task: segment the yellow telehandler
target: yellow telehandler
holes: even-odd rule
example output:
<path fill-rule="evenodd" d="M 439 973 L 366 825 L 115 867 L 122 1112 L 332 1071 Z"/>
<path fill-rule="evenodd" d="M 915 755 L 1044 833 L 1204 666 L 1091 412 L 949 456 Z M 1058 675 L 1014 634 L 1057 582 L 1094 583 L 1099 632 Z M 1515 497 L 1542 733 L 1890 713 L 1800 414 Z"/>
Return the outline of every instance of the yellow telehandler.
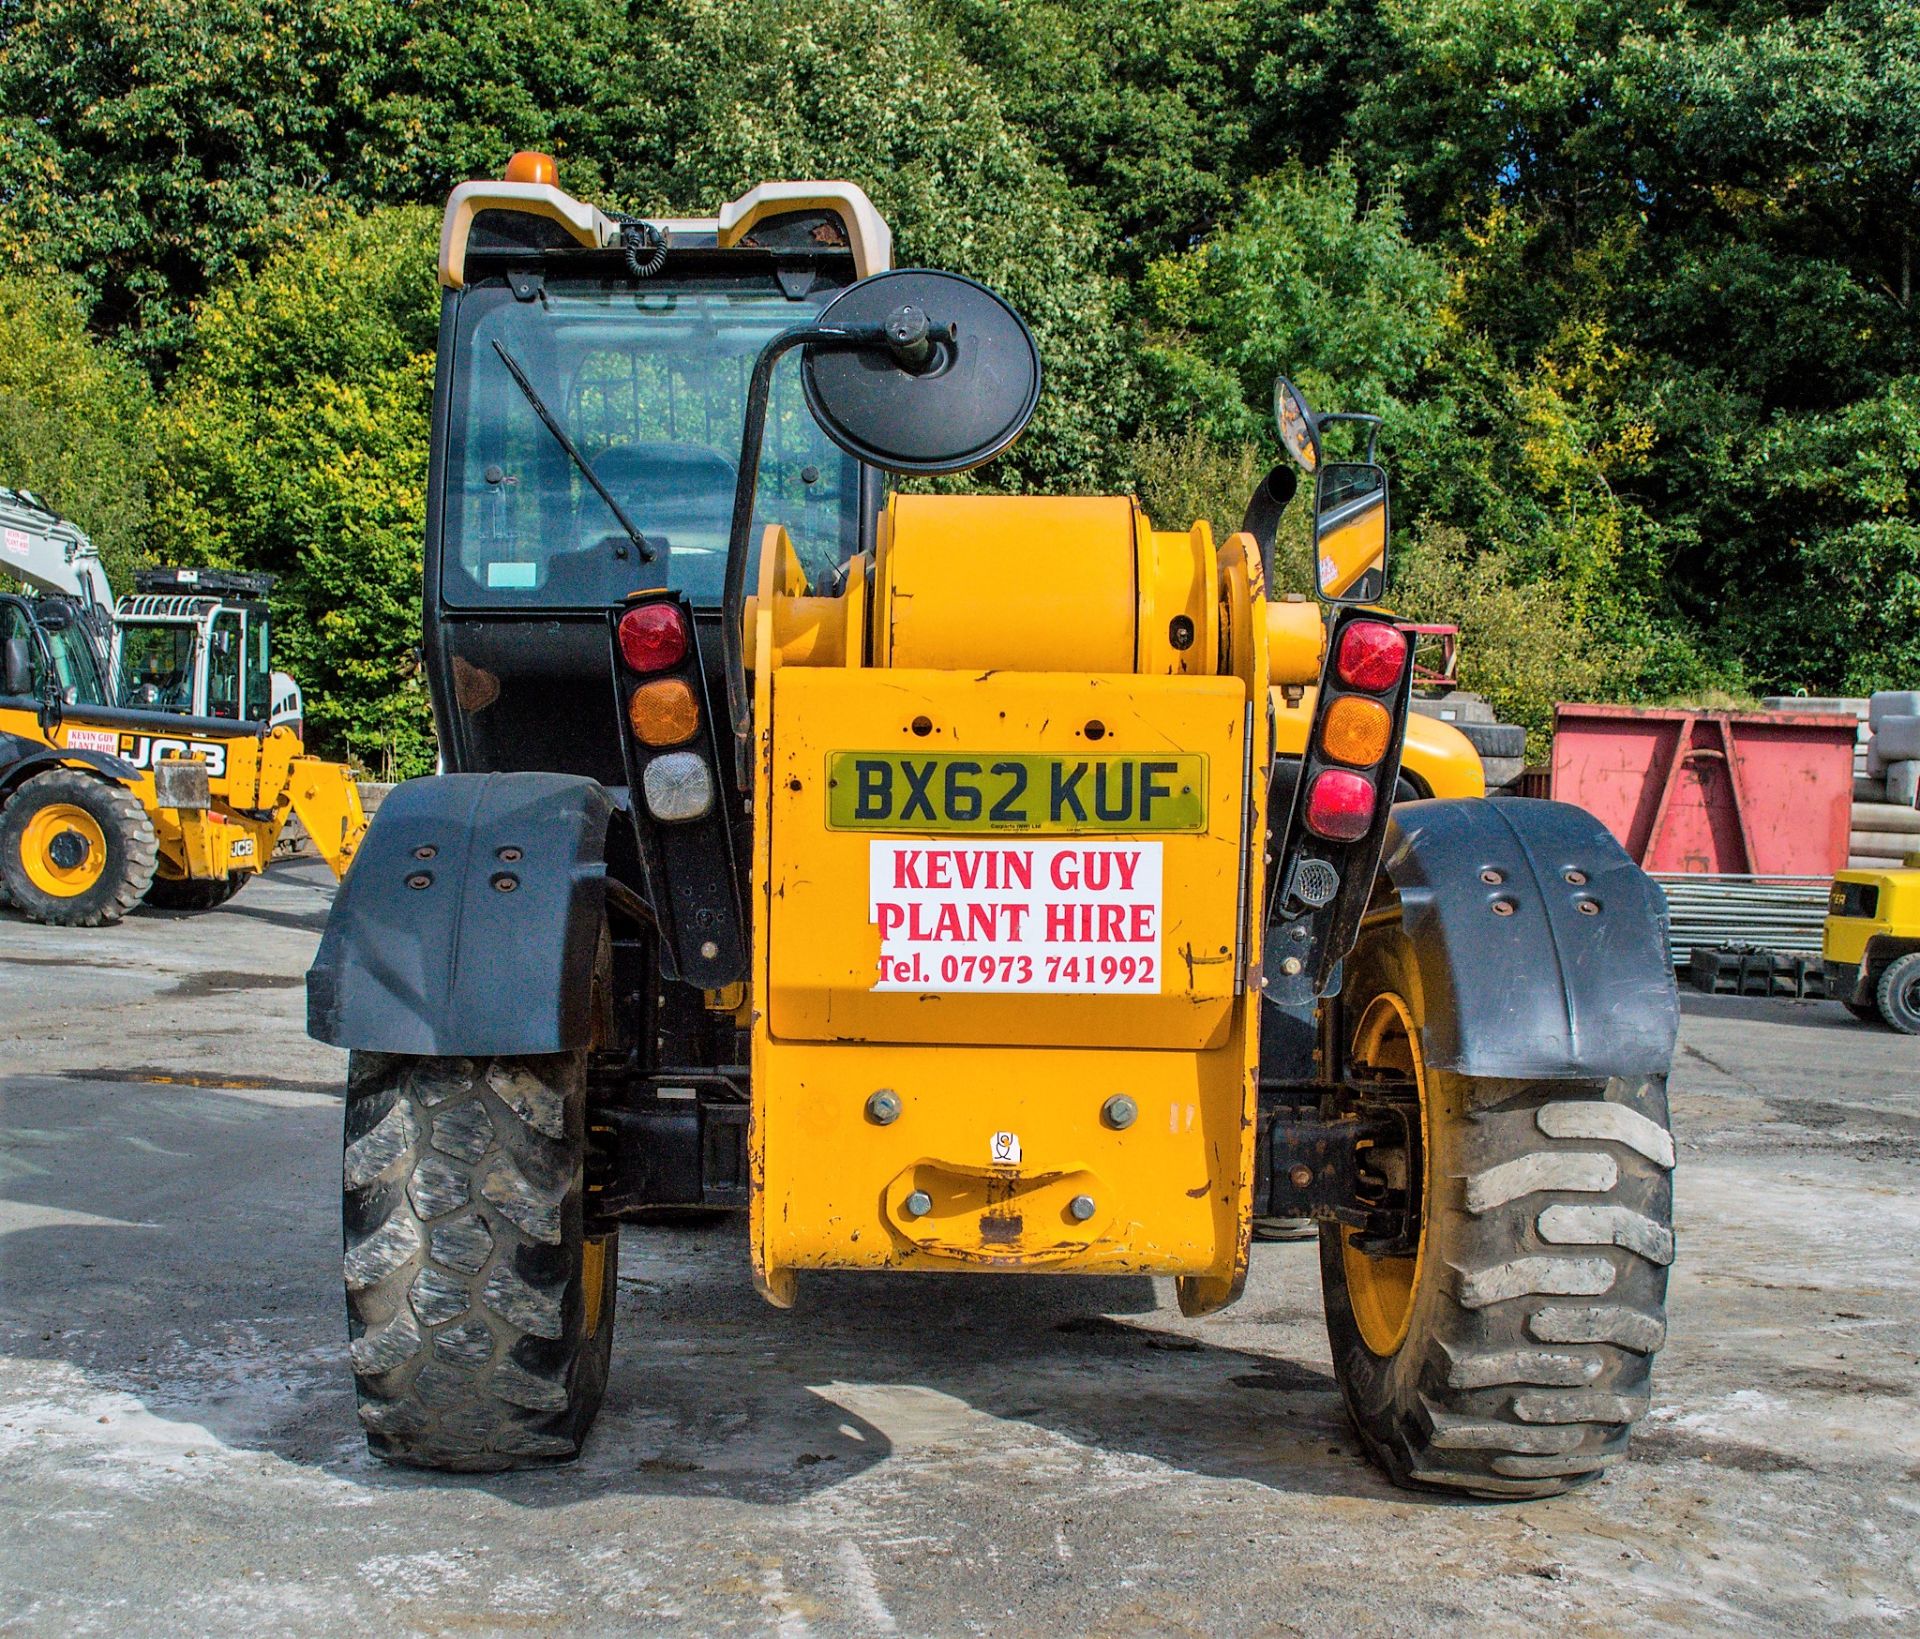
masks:
<path fill-rule="evenodd" d="M 0 489 L 0 569 L 40 590 L 40 596 L 0 593 L 0 898 L 34 920 L 69 927 L 114 923 L 143 899 L 161 908 L 204 911 L 227 901 L 267 864 L 288 818 L 298 813 L 322 857 L 340 875 L 351 861 L 367 826 L 357 787 L 347 767 L 307 756 L 295 727 L 270 722 L 276 695 L 297 697 L 290 680 L 270 672 L 264 605 L 180 596 L 177 609 L 155 612 L 144 597 L 131 629 L 151 656 L 155 632 L 197 661 L 178 704 L 120 705 L 110 670 L 115 609 L 97 558 L 82 534 L 25 494 Z M 203 641 L 173 644 L 175 627 Z"/>
<path fill-rule="evenodd" d="M 1190 1316 L 1238 1298 L 1258 1217 L 1314 1220 L 1337 1380 L 1364 1444 L 1398 1483 L 1484 1497 L 1551 1495 L 1616 1461 L 1646 1404 L 1673 1245 L 1666 1090 L 1678 1015 L 1659 892 L 1593 818 L 1553 802 L 1486 799 L 1465 742 L 1434 722 L 1415 756 L 1409 636 L 1375 602 L 1385 583 L 1389 481 L 1378 462 L 1329 455 L 1365 419 L 1317 414 L 1283 382 L 1278 427 L 1307 484 L 1322 603 L 1270 598 L 1273 507 L 1235 534 L 1155 526 L 1130 498 L 889 493 L 889 479 L 965 472 L 1007 449 L 1037 405 L 1042 360 L 1020 316 L 972 280 L 890 266 L 887 226 L 845 182 L 764 183 L 705 219 L 617 219 L 561 192 L 549 158 L 528 153 L 448 201 L 425 565 L 425 648 L 445 771 L 391 792 L 335 902 L 308 980 L 309 1031 L 349 1050 L 343 1165 L 344 1275 L 360 1422 L 378 1456 L 423 1467 L 485 1471 L 576 1456 L 608 1383 L 620 1220 L 666 1208 L 747 1209 L 753 1273 L 770 1303 L 796 1303 L 812 1269 L 1169 1275 Z"/>

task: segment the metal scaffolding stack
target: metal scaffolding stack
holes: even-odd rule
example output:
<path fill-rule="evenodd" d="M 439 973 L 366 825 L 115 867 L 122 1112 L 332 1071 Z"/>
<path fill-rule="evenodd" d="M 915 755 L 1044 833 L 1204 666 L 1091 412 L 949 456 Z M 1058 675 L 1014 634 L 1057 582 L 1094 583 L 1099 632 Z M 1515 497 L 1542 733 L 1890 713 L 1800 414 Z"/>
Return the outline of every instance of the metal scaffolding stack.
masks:
<path fill-rule="evenodd" d="M 1676 966 L 1686 966 L 1695 947 L 1752 947 L 1795 955 L 1818 956 L 1831 878 L 1803 876 L 1652 873 L 1667 897 L 1670 918 L 1669 949 Z"/>

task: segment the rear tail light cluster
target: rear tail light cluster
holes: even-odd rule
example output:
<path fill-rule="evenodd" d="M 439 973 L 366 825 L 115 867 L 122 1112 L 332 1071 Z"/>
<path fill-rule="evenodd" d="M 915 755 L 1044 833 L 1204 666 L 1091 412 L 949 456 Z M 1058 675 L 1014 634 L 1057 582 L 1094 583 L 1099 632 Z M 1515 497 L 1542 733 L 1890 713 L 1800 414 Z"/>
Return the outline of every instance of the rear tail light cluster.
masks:
<path fill-rule="evenodd" d="M 710 992 L 722 992 L 747 976 L 746 927 L 727 804 L 721 801 L 718 726 L 707 689 L 698 634 L 685 598 L 669 589 L 641 593 L 612 617 L 609 635 L 617 708 L 626 718 L 621 748 L 639 876 L 636 884 L 656 928 L 661 973 Z"/>
<path fill-rule="evenodd" d="M 712 768 L 698 751 L 671 751 L 695 739 L 702 727 L 702 714 L 694 678 L 657 675 L 683 668 L 692 647 L 685 611 L 675 602 L 651 601 L 629 608 L 620 618 L 615 632 L 621 659 L 631 671 L 645 678 L 627 697 L 627 719 L 637 741 L 650 752 L 665 753 L 648 757 L 639 784 L 650 815 L 664 823 L 682 823 L 701 818 L 712 810 L 716 793 Z"/>
<path fill-rule="evenodd" d="M 1350 692 L 1330 701 L 1321 712 L 1317 749 L 1324 760 L 1345 766 L 1324 769 L 1313 777 L 1303 817 L 1308 830 L 1327 841 L 1352 842 L 1364 837 L 1372 825 L 1378 801 L 1378 771 L 1393 749 L 1393 714 L 1380 696 L 1391 698 L 1403 683 L 1408 653 L 1406 634 L 1384 620 L 1358 620 L 1347 625 L 1337 638 L 1332 678 Z"/>
<path fill-rule="evenodd" d="M 1390 620 L 1370 610 L 1343 609 L 1333 613 L 1317 703 L 1290 808 L 1274 849 L 1275 869 L 1269 890 L 1262 982 L 1268 1001 L 1306 1022 L 1316 1001 L 1336 985 L 1339 965 L 1353 948 L 1377 881 L 1387 834 L 1387 811 L 1399 772 L 1401 740 L 1413 672 L 1409 639 Z"/>

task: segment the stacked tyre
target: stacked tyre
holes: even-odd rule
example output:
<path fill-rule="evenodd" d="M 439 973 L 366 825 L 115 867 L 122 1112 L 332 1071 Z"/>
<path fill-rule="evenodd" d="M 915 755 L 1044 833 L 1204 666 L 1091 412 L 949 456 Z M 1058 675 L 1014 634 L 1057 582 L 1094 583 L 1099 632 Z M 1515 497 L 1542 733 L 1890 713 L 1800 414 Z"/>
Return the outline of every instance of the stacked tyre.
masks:
<path fill-rule="evenodd" d="M 1496 722 L 1494 707 L 1478 694 L 1456 690 L 1442 696 L 1414 700 L 1412 710 L 1448 723 L 1465 735 L 1481 758 L 1488 794 L 1498 794 L 1516 785 L 1526 768 L 1526 732 L 1523 726 Z"/>

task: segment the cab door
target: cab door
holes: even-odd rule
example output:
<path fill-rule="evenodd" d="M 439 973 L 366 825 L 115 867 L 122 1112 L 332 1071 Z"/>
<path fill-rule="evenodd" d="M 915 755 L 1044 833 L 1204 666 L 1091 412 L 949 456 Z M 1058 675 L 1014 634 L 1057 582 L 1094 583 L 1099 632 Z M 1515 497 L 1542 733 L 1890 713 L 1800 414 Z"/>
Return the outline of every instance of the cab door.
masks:
<path fill-rule="evenodd" d="M 242 618 L 238 610 L 222 609 L 210 621 L 204 662 L 205 690 L 204 715 L 235 720 L 242 718 L 242 680 L 245 644 Z"/>

